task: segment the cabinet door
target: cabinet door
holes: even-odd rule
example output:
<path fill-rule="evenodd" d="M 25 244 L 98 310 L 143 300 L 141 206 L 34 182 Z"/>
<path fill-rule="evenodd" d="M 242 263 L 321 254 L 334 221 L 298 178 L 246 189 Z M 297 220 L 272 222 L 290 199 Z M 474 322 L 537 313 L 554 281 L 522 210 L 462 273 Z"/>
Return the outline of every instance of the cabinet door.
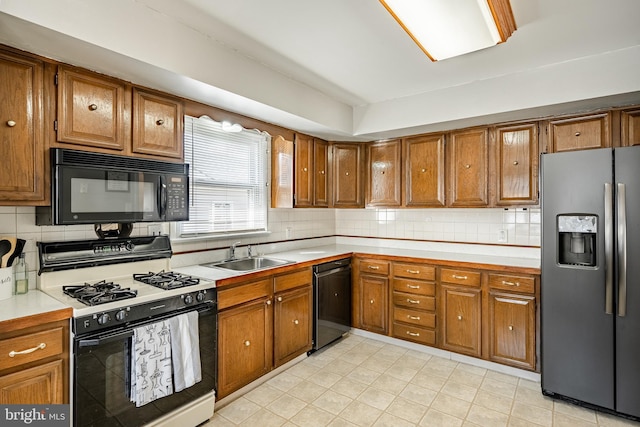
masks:
<path fill-rule="evenodd" d="M 364 206 L 364 202 L 362 185 L 363 181 L 362 160 L 362 154 L 363 146 L 359 144 L 336 143 L 332 145 L 332 155 L 333 203 L 333 207 L 340 208 L 356 208 Z"/>
<path fill-rule="evenodd" d="M 359 289 L 360 313 L 361 317 L 360 322 L 362 329 L 386 335 L 388 330 L 387 324 L 388 300 L 388 279 L 385 277 L 377 276 L 361 275 L 359 281 Z"/>
<path fill-rule="evenodd" d="M 497 167 L 496 182 L 496 204 L 501 206 L 510 205 L 537 204 L 538 200 L 537 184 L 538 180 L 538 140 L 537 123 L 500 127 L 496 128 L 497 145 L 496 150 L 496 163 Z"/>
<path fill-rule="evenodd" d="M 328 176 L 328 142 L 315 138 L 313 140 L 313 171 L 314 169 L 313 184 L 314 189 L 313 204 L 316 207 L 328 207 L 329 203 Z"/>
<path fill-rule="evenodd" d="M 368 153 L 367 158 L 368 177 L 367 180 L 367 206 L 400 206 L 401 202 L 401 140 L 393 140 L 393 141 L 374 143 L 367 146 Z"/>
<path fill-rule="evenodd" d="M 0 204 L 9 204 L 5 202 L 26 202 L 26 204 L 43 204 L 45 197 L 45 187 L 44 146 L 42 116 L 42 82 L 43 64 L 39 61 L 16 55 L 0 52 L 0 123 L 0 156 L 3 160 L 3 165 L 0 169 Z"/>
<path fill-rule="evenodd" d="M 611 145 L 610 130 L 610 117 L 609 113 L 591 115 L 564 119 L 552 120 L 549 123 L 549 133 L 552 152 L 558 152 L 610 147 Z"/>
<path fill-rule="evenodd" d="M 133 130 L 132 149 L 134 153 L 181 159 L 184 159 L 183 146 L 183 109 L 181 101 L 177 99 L 138 89 L 133 89 Z"/>
<path fill-rule="evenodd" d="M 405 181 L 403 198 L 405 206 L 418 207 L 441 207 L 445 205 L 445 135 L 439 134 L 404 139 L 404 148 Z"/>
<path fill-rule="evenodd" d="M 489 333 L 490 337 L 489 350 L 489 358 L 496 362 L 533 370 L 535 366 L 535 296 L 491 292 L 489 296 Z"/>
<path fill-rule="evenodd" d="M 57 141 L 101 148 L 123 151 L 128 143 L 127 136 L 131 133 L 125 133 L 125 105 L 125 88 L 124 83 L 108 77 L 72 69 L 68 67 L 60 66 L 58 72 L 58 122 Z"/>
<path fill-rule="evenodd" d="M 294 145 L 293 141 L 289 141 L 279 135 L 272 139 L 271 177 L 271 208 L 293 208 L 293 179 Z"/>
<path fill-rule="evenodd" d="M 481 293 L 480 289 L 471 289 L 454 287 L 442 285 L 443 327 L 443 348 L 461 353 L 468 354 L 473 356 L 480 357 L 481 353 Z"/>
<path fill-rule="evenodd" d="M 276 295 L 275 300 L 274 327 L 274 361 L 276 367 L 302 354 L 311 349 L 312 345 L 312 329 L 313 295 L 311 286 L 305 286 L 305 287 L 291 291 L 281 293 Z"/>
<path fill-rule="evenodd" d="M 313 178 L 313 138 L 302 134 L 295 134 L 295 145 L 294 149 L 295 153 L 295 194 L 294 199 L 295 207 L 311 207 L 313 204 L 314 183 Z"/>
<path fill-rule="evenodd" d="M 449 187 L 448 205 L 453 207 L 474 206 L 487 206 L 488 202 L 487 191 L 488 163 L 488 133 L 486 128 L 456 132 L 452 133 L 451 140 L 449 146 L 448 175 L 449 179 L 448 183 Z"/>
<path fill-rule="evenodd" d="M 6 375 L 0 377 L 0 404 L 4 405 L 9 404 L 60 404 L 64 403 L 63 394 L 63 360 L 55 360 L 54 361 Z"/>
<path fill-rule="evenodd" d="M 622 142 L 622 146 L 627 146 L 640 145 L 640 109 L 634 109 L 636 110 L 623 111 L 621 117 L 622 127 L 621 125 Z"/>
<path fill-rule="evenodd" d="M 238 389 L 263 375 L 271 370 L 273 354 L 273 311 L 271 299 L 262 299 L 223 311 L 218 314 L 218 397 L 223 397 Z"/>

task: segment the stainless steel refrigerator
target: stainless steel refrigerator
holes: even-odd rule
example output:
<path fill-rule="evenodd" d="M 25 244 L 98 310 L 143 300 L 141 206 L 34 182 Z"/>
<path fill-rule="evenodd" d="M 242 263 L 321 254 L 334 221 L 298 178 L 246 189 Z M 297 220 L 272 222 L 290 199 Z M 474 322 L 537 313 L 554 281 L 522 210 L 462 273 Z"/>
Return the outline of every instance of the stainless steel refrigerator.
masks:
<path fill-rule="evenodd" d="M 640 418 L 640 146 L 629 147 L 548 154 L 541 155 L 542 198 L 541 354 L 542 393 Z"/>

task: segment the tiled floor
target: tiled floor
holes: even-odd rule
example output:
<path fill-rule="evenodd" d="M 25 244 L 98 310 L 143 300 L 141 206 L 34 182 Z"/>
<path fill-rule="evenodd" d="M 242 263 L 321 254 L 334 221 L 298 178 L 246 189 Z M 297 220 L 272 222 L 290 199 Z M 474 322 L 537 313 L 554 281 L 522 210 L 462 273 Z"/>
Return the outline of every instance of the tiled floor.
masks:
<path fill-rule="evenodd" d="M 640 424 L 553 400 L 542 395 L 538 383 L 358 336 L 350 335 L 330 348 L 309 357 L 220 409 L 216 409 L 215 415 L 205 427 L 248 426 L 299 426 L 303 427 L 324 426 L 527 426 L 636 426 Z"/>

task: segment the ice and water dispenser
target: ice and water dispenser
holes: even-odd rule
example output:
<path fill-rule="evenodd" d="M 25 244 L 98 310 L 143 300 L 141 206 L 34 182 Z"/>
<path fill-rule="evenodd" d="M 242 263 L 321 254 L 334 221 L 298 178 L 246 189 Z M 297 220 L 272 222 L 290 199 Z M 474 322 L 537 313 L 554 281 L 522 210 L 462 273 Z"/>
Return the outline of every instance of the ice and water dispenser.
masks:
<path fill-rule="evenodd" d="M 558 215 L 557 220 L 558 246 L 558 264 L 562 265 L 573 266 L 596 267 L 596 246 L 597 224 L 597 216 L 591 215 Z"/>

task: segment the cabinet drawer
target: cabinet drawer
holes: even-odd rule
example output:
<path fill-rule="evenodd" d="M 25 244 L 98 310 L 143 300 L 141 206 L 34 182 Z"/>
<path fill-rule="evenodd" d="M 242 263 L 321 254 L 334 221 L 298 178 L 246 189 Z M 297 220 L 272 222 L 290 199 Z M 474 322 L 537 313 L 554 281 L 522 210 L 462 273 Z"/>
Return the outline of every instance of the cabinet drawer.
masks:
<path fill-rule="evenodd" d="M 274 292 L 278 292 L 299 287 L 305 285 L 310 285 L 312 282 L 312 276 L 311 269 L 307 269 L 287 274 L 275 277 L 274 282 Z"/>
<path fill-rule="evenodd" d="M 480 285 L 481 276 L 479 272 L 475 272 L 462 270 L 442 269 L 441 272 L 441 282 L 444 282 L 456 284 L 476 287 Z"/>
<path fill-rule="evenodd" d="M 30 333 L 24 335 L 6 339 L 0 341 L 0 365 L 2 369 L 9 368 L 44 359 L 53 356 L 62 354 L 63 350 L 63 327 L 56 327 L 45 331 Z M 24 354 L 15 354 L 22 352 Z"/>
<path fill-rule="evenodd" d="M 396 291 L 409 293 L 428 296 L 435 296 L 435 283 L 402 279 L 393 279 L 393 290 Z"/>
<path fill-rule="evenodd" d="M 505 275 L 489 274 L 489 286 L 494 289 L 498 289 L 518 292 L 529 293 L 533 294 L 535 291 L 535 279 L 532 277 L 509 275 Z"/>
<path fill-rule="evenodd" d="M 359 263 L 359 271 L 374 274 L 387 275 L 389 272 L 389 263 L 385 261 L 363 260 Z"/>
<path fill-rule="evenodd" d="M 393 325 L 393 336 L 397 338 L 414 341 L 424 344 L 431 345 L 435 345 L 436 341 L 436 334 L 435 330 L 432 330 L 421 328 L 405 325 L 394 322 Z"/>
<path fill-rule="evenodd" d="M 393 301 L 394 305 L 399 306 L 408 307 L 414 309 L 433 311 L 435 310 L 435 297 L 429 296 L 424 296 L 404 293 L 393 291 Z"/>
<path fill-rule="evenodd" d="M 429 328 L 435 328 L 436 324 L 436 317 L 435 313 L 431 313 L 395 307 L 394 310 L 394 322 L 398 322 L 409 323 L 417 326 Z"/>
<path fill-rule="evenodd" d="M 393 263 L 393 275 L 396 277 L 404 277 L 412 279 L 431 280 L 435 280 L 435 267 L 416 264 L 407 264 Z"/>
<path fill-rule="evenodd" d="M 258 281 L 227 289 L 222 289 L 218 291 L 218 309 L 220 310 L 270 295 L 272 291 L 271 280 L 269 279 L 263 279 L 265 280 Z"/>

